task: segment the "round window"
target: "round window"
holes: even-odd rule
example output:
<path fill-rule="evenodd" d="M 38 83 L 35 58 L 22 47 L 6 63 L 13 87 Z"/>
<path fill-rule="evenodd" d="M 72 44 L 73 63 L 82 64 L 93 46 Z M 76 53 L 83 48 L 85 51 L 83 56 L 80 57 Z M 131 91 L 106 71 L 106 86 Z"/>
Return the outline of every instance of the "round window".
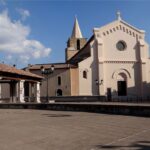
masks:
<path fill-rule="evenodd" d="M 119 41 L 116 45 L 117 49 L 121 51 L 125 50 L 126 48 L 127 47 L 125 42 L 123 41 Z"/>

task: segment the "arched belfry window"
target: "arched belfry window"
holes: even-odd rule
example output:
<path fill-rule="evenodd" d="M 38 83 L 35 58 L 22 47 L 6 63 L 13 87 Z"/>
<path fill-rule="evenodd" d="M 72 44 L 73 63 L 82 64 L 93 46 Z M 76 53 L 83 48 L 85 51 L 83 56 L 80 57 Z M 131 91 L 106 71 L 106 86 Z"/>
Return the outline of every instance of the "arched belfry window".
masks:
<path fill-rule="evenodd" d="M 58 85 L 61 85 L 61 78 L 62 77 L 58 76 Z"/>
<path fill-rule="evenodd" d="M 80 50 L 80 41 L 81 40 L 77 39 L 77 50 Z"/>
<path fill-rule="evenodd" d="M 87 71 L 84 70 L 83 73 L 83 78 L 87 79 Z"/>

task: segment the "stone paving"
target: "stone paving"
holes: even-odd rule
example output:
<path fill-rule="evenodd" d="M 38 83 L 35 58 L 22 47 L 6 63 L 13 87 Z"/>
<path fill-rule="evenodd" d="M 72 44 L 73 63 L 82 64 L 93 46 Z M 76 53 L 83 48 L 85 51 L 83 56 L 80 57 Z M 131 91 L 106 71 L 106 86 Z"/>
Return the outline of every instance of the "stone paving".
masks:
<path fill-rule="evenodd" d="M 16 110 L 14 109 L 0 109 L 0 150 L 150 150 L 150 118 L 128 116 L 100 114 L 94 113 L 58 111 L 35 110 L 25 109 Z"/>

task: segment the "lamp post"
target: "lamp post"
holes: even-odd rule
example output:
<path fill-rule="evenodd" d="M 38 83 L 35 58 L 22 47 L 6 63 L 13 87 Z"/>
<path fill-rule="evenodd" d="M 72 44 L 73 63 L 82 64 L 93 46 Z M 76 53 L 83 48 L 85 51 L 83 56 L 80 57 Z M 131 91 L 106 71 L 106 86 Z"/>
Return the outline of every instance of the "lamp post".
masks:
<path fill-rule="evenodd" d="M 103 79 L 100 80 L 100 82 L 97 78 L 95 81 L 95 83 L 97 86 L 97 94 L 100 95 L 100 85 L 104 84 L 103 83 Z"/>
<path fill-rule="evenodd" d="M 96 85 L 102 85 L 103 83 L 103 79 L 100 80 L 100 81 L 96 79 L 95 81 Z"/>
<path fill-rule="evenodd" d="M 48 79 L 49 75 L 53 73 L 55 68 L 54 69 L 54 65 L 51 65 L 51 67 L 47 69 L 45 68 L 43 67 L 45 66 L 41 66 L 41 72 L 42 74 L 47 76 L 46 80 L 47 78 L 47 92 L 46 99 L 48 103 L 48 97 L 49 99 L 48 92 L 48 88 L 49 90 L 48 83 Z"/>

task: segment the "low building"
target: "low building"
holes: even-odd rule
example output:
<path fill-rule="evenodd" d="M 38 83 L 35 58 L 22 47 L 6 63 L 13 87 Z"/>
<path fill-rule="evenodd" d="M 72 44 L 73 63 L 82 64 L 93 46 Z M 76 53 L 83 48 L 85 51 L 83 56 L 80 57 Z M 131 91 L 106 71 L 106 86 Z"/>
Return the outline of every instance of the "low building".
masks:
<path fill-rule="evenodd" d="M 31 101 L 34 102 L 40 102 L 40 81 L 41 81 L 43 77 L 40 76 L 23 70 L 16 69 L 15 67 L 9 66 L 5 64 L 0 64 L 0 102 L 20 102 L 22 103 Z"/>

